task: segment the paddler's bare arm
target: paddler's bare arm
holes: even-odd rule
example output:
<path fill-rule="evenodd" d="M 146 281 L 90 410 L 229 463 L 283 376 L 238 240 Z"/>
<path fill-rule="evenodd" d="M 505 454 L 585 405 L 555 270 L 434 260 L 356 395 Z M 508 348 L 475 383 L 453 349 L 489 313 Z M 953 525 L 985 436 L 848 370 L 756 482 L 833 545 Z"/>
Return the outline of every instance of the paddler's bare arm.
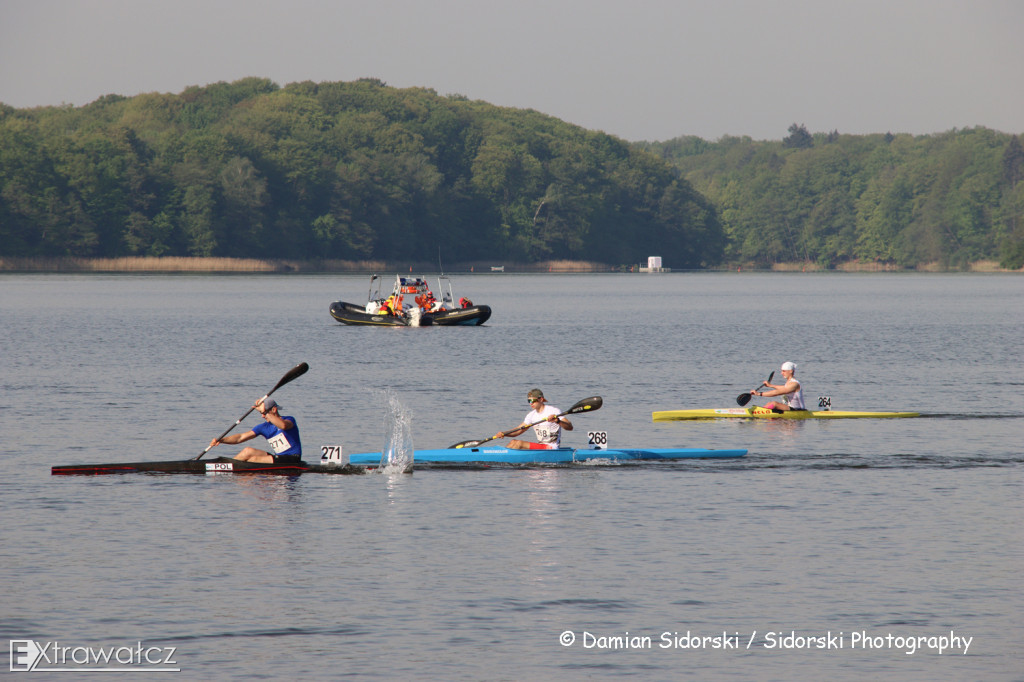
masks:
<path fill-rule="evenodd" d="M 569 420 L 564 418 L 557 415 L 551 415 L 547 420 L 547 421 L 559 424 L 561 428 L 568 431 L 572 431 L 574 428 L 572 424 Z"/>
<path fill-rule="evenodd" d="M 783 386 L 778 386 L 769 384 L 765 384 L 772 390 L 764 391 L 753 391 L 755 395 L 766 397 L 773 397 L 793 393 L 799 389 L 799 383 L 795 381 L 790 381 Z"/>
<path fill-rule="evenodd" d="M 294 427 L 294 423 L 290 420 L 287 420 L 272 412 L 267 412 L 263 414 L 265 420 L 281 430 L 287 430 Z"/>
<path fill-rule="evenodd" d="M 211 441 L 210 446 L 212 448 L 219 444 L 236 444 L 248 441 L 256 437 L 256 434 L 252 431 L 248 431 L 248 432 L 236 434 L 230 434 L 225 436 L 219 440 L 215 438 Z"/>
<path fill-rule="evenodd" d="M 493 439 L 498 439 L 508 437 L 514 437 L 520 435 L 526 431 L 531 425 L 527 423 L 520 424 L 520 426 L 506 432 L 500 432 L 494 435 Z"/>

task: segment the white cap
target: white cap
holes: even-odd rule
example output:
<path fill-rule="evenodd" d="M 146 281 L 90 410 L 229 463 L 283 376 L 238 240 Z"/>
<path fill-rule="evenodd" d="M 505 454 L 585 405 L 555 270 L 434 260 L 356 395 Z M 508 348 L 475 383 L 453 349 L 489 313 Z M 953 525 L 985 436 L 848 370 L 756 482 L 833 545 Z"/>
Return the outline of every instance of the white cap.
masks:
<path fill-rule="evenodd" d="M 792 362 L 786 361 L 781 366 L 781 371 L 795 371 L 796 367 L 796 364 Z"/>

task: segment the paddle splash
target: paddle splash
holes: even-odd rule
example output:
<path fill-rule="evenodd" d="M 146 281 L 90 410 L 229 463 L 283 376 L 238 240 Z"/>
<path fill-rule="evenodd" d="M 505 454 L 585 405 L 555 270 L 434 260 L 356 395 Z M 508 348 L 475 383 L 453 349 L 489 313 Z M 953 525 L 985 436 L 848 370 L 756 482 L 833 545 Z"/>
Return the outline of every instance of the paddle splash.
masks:
<path fill-rule="evenodd" d="M 404 404 L 390 388 L 385 388 L 382 392 L 382 397 L 385 440 L 381 453 L 379 472 L 387 474 L 405 473 L 412 470 L 414 455 L 414 449 L 412 435 L 412 410 Z"/>

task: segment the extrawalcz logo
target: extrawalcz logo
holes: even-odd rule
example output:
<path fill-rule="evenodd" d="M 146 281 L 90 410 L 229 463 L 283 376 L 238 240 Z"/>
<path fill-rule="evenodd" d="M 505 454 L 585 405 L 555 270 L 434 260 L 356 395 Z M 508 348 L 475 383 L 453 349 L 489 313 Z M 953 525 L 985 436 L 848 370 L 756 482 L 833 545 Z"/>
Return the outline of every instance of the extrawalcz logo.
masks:
<path fill-rule="evenodd" d="M 177 647 L 164 647 L 144 646 L 140 640 L 135 646 L 90 647 L 82 646 L 64 646 L 56 642 L 39 643 L 33 640 L 10 640 L 10 670 L 15 672 L 24 671 L 28 672 L 35 671 L 55 672 L 64 671 L 93 672 L 181 672 L 173 658 Z"/>

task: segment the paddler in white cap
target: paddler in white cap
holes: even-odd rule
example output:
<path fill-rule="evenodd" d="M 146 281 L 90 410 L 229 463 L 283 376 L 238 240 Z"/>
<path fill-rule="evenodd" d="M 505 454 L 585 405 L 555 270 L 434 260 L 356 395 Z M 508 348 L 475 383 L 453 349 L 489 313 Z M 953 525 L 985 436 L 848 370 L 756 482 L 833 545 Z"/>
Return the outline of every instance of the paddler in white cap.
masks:
<path fill-rule="evenodd" d="M 766 384 L 762 389 L 766 388 L 769 390 L 751 390 L 752 395 L 764 397 L 782 397 L 779 401 L 770 402 L 764 406 L 775 411 L 802 410 L 806 409 L 803 398 L 802 387 L 799 381 L 795 378 L 796 364 L 787 360 L 781 366 L 780 371 L 785 381 L 783 385 Z"/>

